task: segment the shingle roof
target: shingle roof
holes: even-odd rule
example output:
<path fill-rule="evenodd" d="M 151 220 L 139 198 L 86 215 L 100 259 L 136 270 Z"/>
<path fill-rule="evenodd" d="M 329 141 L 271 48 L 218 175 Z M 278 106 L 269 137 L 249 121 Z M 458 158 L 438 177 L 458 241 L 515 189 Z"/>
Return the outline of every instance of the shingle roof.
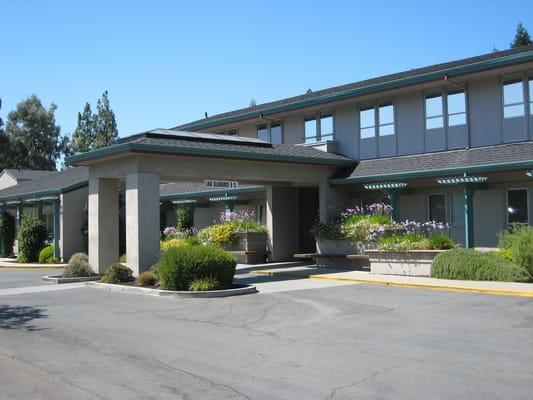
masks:
<path fill-rule="evenodd" d="M 6 169 L 1 172 L 8 174 L 17 180 L 32 180 L 41 178 L 41 177 L 57 173 L 57 171 L 34 170 L 20 169 Z"/>
<path fill-rule="evenodd" d="M 533 142 L 516 143 L 438 152 L 394 157 L 363 160 L 352 170 L 338 175 L 329 181 L 333 183 L 368 182 L 372 181 L 401 179 L 410 177 L 439 176 L 454 174 L 497 171 L 498 170 L 505 170 L 533 168 Z"/>
<path fill-rule="evenodd" d="M 324 152 L 310 147 L 284 144 L 280 145 L 273 145 L 269 143 L 255 140 L 250 142 L 234 141 L 229 136 L 211 134 L 205 137 L 191 137 L 190 132 L 183 132 L 171 130 L 158 129 L 123 139 L 119 144 L 102 149 L 74 156 L 67 159 L 69 163 L 76 165 L 88 160 L 98 159 L 106 156 L 129 152 L 136 153 L 176 154 L 259 160 L 332 165 L 342 165 L 346 166 L 353 165 L 355 161 L 345 156 Z"/>
<path fill-rule="evenodd" d="M 205 188 L 204 183 L 196 182 L 181 182 L 177 183 L 168 183 L 160 185 L 160 196 L 164 199 L 169 199 L 173 197 L 195 197 L 203 195 L 206 196 L 215 193 L 246 192 L 258 192 L 266 190 L 264 186 L 240 184 L 238 188 L 230 189 L 224 189 L 220 188 L 216 189 Z"/>
<path fill-rule="evenodd" d="M 7 200 L 13 198 L 29 197 L 34 194 L 42 195 L 45 194 L 58 194 L 87 183 L 89 175 L 87 167 L 77 167 L 58 172 L 52 174 L 48 174 L 40 178 L 24 182 L 15 186 L 0 190 L 0 200 Z"/>
<path fill-rule="evenodd" d="M 428 78 L 424 81 L 440 79 L 447 73 L 451 76 L 456 76 L 464 73 L 459 67 L 477 66 L 477 71 L 496 67 L 500 65 L 488 63 L 499 59 L 503 62 L 516 63 L 533 60 L 533 45 L 531 45 L 482 55 L 400 72 L 316 91 L 267 103 L 260 104 L 254 107 L 249 107 L 222 113 L 180 125 L 172 129 L 179 130 L 194 130 L 257 117 L 262 113 L 266 114 L 280 111 L 280 107 L 292 105 L 294 109 L 314 104 L 319 104 L 338 99 L 340 95 L 346 94 L 346 97 L 353 97 L 358 94 L 357 90 L 375 88 L 374 93 L 384 89 L 378 86 L 386 83 L 397 82 L 399 87 L 409 84 L 408 79 L 417 77 Z M 522 55 L 522 59 L 518 60 L 514 55 Z M 313 99 L 315 102 L 309 105 Z"/>

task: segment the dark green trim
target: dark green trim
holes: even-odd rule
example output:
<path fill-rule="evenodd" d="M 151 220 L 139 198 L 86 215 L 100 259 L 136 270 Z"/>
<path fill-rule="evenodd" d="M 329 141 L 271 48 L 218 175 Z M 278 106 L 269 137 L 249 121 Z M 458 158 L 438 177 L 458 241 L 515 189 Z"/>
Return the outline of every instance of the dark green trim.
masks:
<path fill-rule="evenodd" d="M 355 164 L 355 160 L 345 159 L 338 159 L 297 156 L 264 153 L 244 151 L 232 151 L 226 150 L 171 146 L 136 143 L 124 143 L 85 153 L 73 156 L 66 159 L 67 164 L 78 165 L 85 161 L 89 161 L 113 155 L 124 153 L 144 153 L 193 155 L 237 159 L 262 160 L 283 162 L 338 166 L 351 166 Z"/>
<path fill-rule="evenodd" d="M 14 195 L 9 196 L 4 198 L 0 198 L 0 202 L 8 202 L 14 200 L 19 200 L 21 201 L 27 199 L 32 199 L 38 197 L 51 196 L 63 194 L 70 192 L 83 187 L 88 186 L 88 181 L 84 181 L 79 183 L 64 187 L 65 188 L 56 188 L 39 191 L 25 193 Z"/>
<path fill-rule="evenodd" d="M 529 161 L 512 162 L 501 164 L 490 164 L 467 167 L 469 166 L 434 170 L 425 170 L 410 172 L 403 172 L 379 175 L 339 178 L 334 178 L 329 180 L 330 184 L 335 185 L 369 182 L 377 182 L 385 179 L 390 180 L 413 178 L 419 178 L 443 176 L 459 173 L 495 172 L 499 171 L 525 169 L 533 167 L 533 160 Z"/>
<path fill-rule="evenodd" d="M 248 193 L 261 192 L 266 191 L 266 186 L 253 186 L 251 187 L 238 188 L 230 189 L 224 189 L 204 191 L 188 192 L 164 195 L 160 197 L 160 200 L 163 201 L 185 198 L 206 197 L 220 195 L 226 193 Z"/>
<path fill-rule="evenodd" d="M 340 92 L 327 94 L 309 99 L 297 100 L 291 103 L 269 107 L 252 111 L 243 111 L 242 113 L 216 119 L 184 124 L 172 129 L 193 130 L 197 130 L 259 117 L 260 114 L 267 115 L 321 104 L 374 93 L 437 80 L 442 80 L 445 74 L 452 78 L 458 76 L 490 69 L 531 61 L 533 60 L 533 51 L 505 56 L 489 60 L 476 62 L 471 64 L 447 68 L 440 70 L 405 78 L 398 79 L 358 88 L 350 89 Z"/>

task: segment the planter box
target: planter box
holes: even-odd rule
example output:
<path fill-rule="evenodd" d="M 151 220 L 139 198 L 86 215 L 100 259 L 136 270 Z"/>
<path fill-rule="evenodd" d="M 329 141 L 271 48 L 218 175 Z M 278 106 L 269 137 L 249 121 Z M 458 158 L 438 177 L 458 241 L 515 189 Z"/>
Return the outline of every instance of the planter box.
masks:
<path fill-rule="evenodd" d="M 361 252 L 357 245 L 353 244 L 347 240 L 332 240 L 316 239 L 316 246 L 318 254 L 331 255 L 342 255 L 357 254 L 361 254 Z"/>
<path fill-rule="evenodd" d="M 371 273 L 389 275 L 397 275 L 429 277 L 431 270 L 431 265 L 433 260 L 437 255 L 446 250 L 416 250 L 404 252 L 372 250 L 366 250 L 365 253 L 369 256 Z"/>
<path fill-rule="evenodd" d="M 224 246 L 226 250 L 233 254 L 237 258 L 237 262 L 251 264 L 264 263 L 266 260 L 266 254 L 268 235 L 266 232 L 248 232 L 239 234 L 239 239 L 237 243 Z"/>

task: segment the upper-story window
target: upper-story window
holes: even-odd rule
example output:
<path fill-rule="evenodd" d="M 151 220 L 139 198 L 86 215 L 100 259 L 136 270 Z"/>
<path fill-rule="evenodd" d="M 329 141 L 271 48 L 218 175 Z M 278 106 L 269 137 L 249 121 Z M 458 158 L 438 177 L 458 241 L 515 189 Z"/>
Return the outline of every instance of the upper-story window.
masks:
<path fill-rule="evenodd" d="M 238 130 L 236 129 L 230 129 L 228 130 L 217 132 L 217 134 L 220 134 L 234 136 L 238 134 Z"/>
<path fill-rule="evenodd" d="M 257 138 L 261 140 L 268 141 L 274 144 L 282 144 L 282 125 L 281 121 L 271 121 L 264 123 L 258 124 L 256 128 L 257 130 Z"/>
<path fill-rule="evenodd" d="M 382 102 L 384 103 L 379 103 L 374 106 L 361 108 L 359 112 L 360 128 L 360 135 L 361 139 L 372 138 L 376 136 L 376 132 L 380 136 L 395 135 L 394 112 L 394 106 L 392 102 Z"/>
<path fill-rule="evenodd" d="M 522 79 L 518 78 L 517 79 L 507 80 L 503 82 L 503 98 L 504 118 L 508 118 L 521 117 L 525 115 L 524 96 Z"/>
<path fill-rule="evenodd" d="M 305 123 L 304 130 L 305 128 L 304 139 L 305 143 L 311 143 L 319 141 L 328 140 L 334 140 L 334 119 L 332 113 L 322 113 L 305 117 Z"/>
<path fill-rule="evenodd" d="M 466 125 L 467 121 L 466 112 L 466 93 L 462 90 L 457 91 L 439 92 L 430 93 L 426 94 L 425 101 L 425 110 L 426 130 L 445 128 L 445 122 L 448 127 L 463 125 Z"/>

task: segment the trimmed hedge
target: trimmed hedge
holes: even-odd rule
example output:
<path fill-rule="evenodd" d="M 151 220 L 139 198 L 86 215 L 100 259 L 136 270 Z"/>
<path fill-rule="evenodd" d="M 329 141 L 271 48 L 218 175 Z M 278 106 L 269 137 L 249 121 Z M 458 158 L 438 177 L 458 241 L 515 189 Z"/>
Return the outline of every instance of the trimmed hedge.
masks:
<path fill-rule="evenodd" d="M 9 256 L 12 254 L 15 237 L 15 220 L 13 216 L 8 213 L 4 211 L 5 212 L 0 213 L 0 256 Z"/>
<path fill-rule="evenodd" d="M 160 282 L 162 288 L 168 290 L 189 290 L 191 283 L 203 278 L 210 278 L 216 280 L 221 288 L 227 288 L 232 286 L 236 265 L 236 261 L 230 254 L 215 246 L 208 246 L 189 246 L 171 247 L 166 251 L 162 253 L 158 265 L 157 271 Z"/>
<path fill-rule="evenodd" d="M 54 245 L 48 245 L 41 250 L 39 254 L 39 263 L 45 264 L 46 263 L 56 263 L 59 261 L 58 260 L 55 256 L 55 249 Z"/>
<path fill-rule="evenodd" d="M 522 282 L 528 282 L 532 279 L 525 269 L 517 265 L 495 252 L 486 253 L 468 249 L 453 249 L 437 255 L 433 261 L 431 269 L 431 277 L 435 278 L 444 279 L 470 280 L 483 281 Z"/>
<path fill-rule="evenodd" d="M 19 230 L 17 237 L 18 241 L 18 261 L 22 263 L 33 262 L 38 261 L 40 252 L 45 246 L 45 242 L 48 236 L 46 228 L 43 222 L 31 215 L 23 215 Z"/>

